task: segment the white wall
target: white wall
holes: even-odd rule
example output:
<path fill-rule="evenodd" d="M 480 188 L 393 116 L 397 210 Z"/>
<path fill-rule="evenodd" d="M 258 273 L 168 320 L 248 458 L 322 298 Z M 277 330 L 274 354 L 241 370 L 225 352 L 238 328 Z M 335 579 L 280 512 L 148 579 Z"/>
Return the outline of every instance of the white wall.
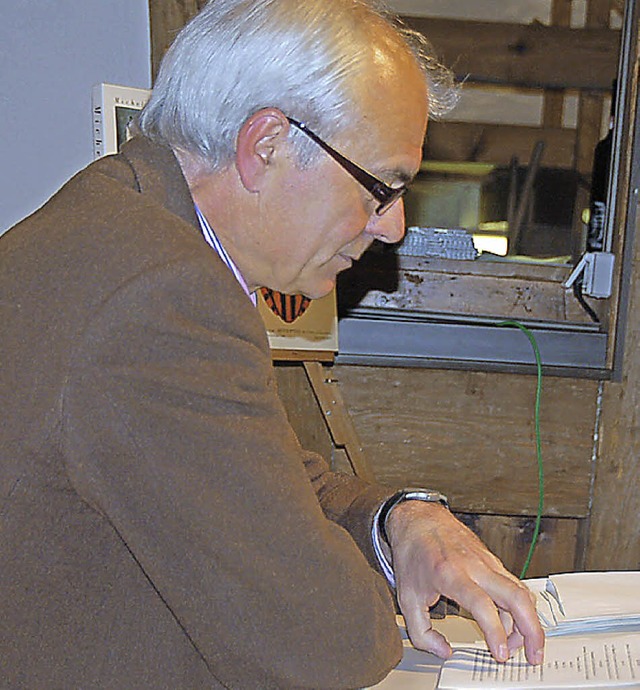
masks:
<path fill-rule="evenodd" d="M 92 160 L 91 87 L 102 81 L 149 88 L 150 84 L 150 50 L 148 0 L 47 0 L 40 2 L 14 0 L 2 2 L 0 12 L 0 233 L 41 205 L 72 175 Z"/>

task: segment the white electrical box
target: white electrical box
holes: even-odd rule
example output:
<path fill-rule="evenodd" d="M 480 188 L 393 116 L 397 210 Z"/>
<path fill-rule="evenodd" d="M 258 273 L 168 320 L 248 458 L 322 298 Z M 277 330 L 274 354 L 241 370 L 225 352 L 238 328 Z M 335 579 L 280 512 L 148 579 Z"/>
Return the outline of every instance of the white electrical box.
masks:
<path fill-rule="evenodd" d="M 570 288 L 577 279 L 582 275 L 582 293 L 590 297 L 599 298 L 607 298 L 611 296 L 613 280 L 614 261 L 615 257 L 611 252 L 587 252 L 582 257 L 567 280 L 563 283 L 565 288 Z"/>

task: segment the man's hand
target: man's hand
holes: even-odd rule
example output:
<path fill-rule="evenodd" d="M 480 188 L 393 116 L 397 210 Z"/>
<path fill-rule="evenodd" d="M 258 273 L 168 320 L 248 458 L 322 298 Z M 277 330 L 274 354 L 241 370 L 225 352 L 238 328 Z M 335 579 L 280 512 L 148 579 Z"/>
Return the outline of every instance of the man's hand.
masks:
<path fill-rule="evenodd" d="M 409 636 L 414 646 L 445 658 L 451 655 L 451 648 L 445 638 L 432 628 L 428 609 L 442 596 L 452 599 L 472 614 L 482 631 L 492 654 L 499 661 L 506 661 L 512 652 L 524 644 L 527 660 L 534 664 L 542 664 L 544 651 L 544 634 L 537 617 L 533 594 L 517 578 L 506 570 L 498 558 L 488 551 L 481 541 L 442 505 L 414 500 L 399 503 L 390 513 L 387 524 L 396 581 L 398 602 L 406 623 Z"/>

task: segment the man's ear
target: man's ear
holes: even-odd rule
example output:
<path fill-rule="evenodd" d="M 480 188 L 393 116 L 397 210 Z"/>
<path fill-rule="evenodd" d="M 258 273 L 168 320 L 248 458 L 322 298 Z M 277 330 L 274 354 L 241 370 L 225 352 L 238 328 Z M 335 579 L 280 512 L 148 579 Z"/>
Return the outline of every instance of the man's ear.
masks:
<path fill-rule="evenodd" d="M 287 138 L 289 123 L 281 111 L 273 108 L 258 110 L 246 120 L 238 134 L 236 142 L 236 153 L 235 162 L 237 170 L 244 186 L 249 192 L 255 192 L 259 190 L 262 182 L 273 164 L 277 153 Z"/>

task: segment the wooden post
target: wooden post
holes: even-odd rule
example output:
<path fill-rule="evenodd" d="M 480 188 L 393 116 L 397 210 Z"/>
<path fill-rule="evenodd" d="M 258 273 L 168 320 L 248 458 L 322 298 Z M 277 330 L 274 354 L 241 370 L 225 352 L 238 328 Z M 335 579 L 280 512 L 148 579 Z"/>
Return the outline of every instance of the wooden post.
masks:
<path fill-rule="evenodd" d="M 563 121 L 564 101 L 565 94 L 563 90 L 554 91 L 546 90 L 544 96 L 542 123 L 543 127 L 562 128 Z M 556 26 L 570 26 L 572 0 L 553 0 L 551 10 L 551 25 Z"/>
<path fill-rule="evenodd" d="M 630 277 L 630 293 L 624 349 L 625 354 L 622 382 L 605 382 L 598 437 L 597 456 L 592 506 L 586 558 L 586 569 L 640 569 L 640 563 L 640 300 L 640 228 L 636 228 L 636 238 L 632 273 Z"/>
<path fill-rule="evenodd" d="M 335 446 L 344 450 L 355 475 L 367 481 L 374 482 L 374 475 L 370 468 L 341 394 L 336 380 L 327 377 L 324 367 L 319 361 L 304 361 L 304 367 L 305 371 L 332 438 Z"/>
<path fill-rule="evenodd" d="M 204 6 L 206 0 L 149 0 L 149 10 L 151 33 L 151 51 L 152 81 L 156 77 L 160 63 L 165 52 L 183 25 Z"/>
<path fill-rule="evenodd" d="M 582 92 L 579 99 L 578 122 L 578 134 L 576 144 L 576 169 L 580 172 L 590 176 L 594 149 L 601 137 L 602 131 L 603 108 L 604 98 L 602 92 Z M 588 0 L 587 5 L 586 28 L 608 28 L 610 16 L 610 0 Z"/>

